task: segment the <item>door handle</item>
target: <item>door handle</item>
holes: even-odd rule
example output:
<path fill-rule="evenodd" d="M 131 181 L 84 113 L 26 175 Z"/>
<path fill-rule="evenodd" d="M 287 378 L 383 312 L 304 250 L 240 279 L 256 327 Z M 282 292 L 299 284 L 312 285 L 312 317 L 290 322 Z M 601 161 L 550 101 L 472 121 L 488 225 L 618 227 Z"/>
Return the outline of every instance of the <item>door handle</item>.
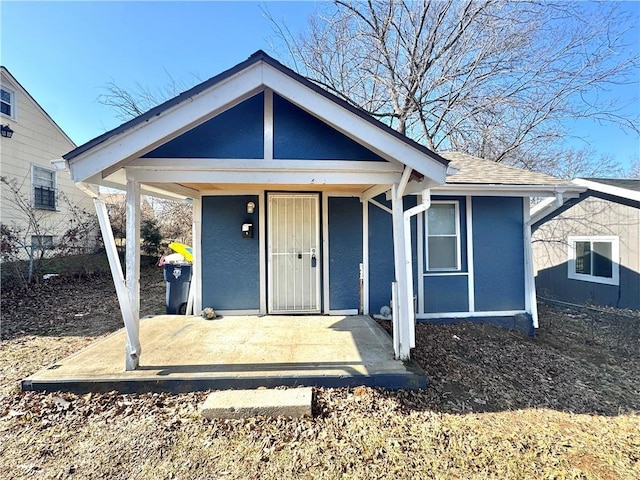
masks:
<path fill-rule="evenodd" d="M 311 266 L 312 268 L 316 268 L 317 262 L 316 255 L 314 254 L 312 254 L 311 259 Z"/>

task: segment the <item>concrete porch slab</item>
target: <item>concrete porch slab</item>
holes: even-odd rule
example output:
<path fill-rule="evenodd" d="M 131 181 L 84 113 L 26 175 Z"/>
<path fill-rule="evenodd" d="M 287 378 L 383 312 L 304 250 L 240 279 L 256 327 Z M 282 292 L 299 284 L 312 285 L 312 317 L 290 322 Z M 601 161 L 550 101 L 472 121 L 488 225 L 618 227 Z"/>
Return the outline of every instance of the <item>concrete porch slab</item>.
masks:
<path fill-rule="evenodd" d="M 124 393 L 159 391 L 181 392 L 212 389 L 216 390 L 284 386 L 318 386 L 335 387 L 364 385 L 398 389 L 426 388 L 426 375 L 420 367 L 411 362 L 403 362 L 393 359 L 392 338 L 369 316 L 232 316 L 211 320 L 193 316 L 162 315 L 140 321 L 141 361 L 137 371 L 124 372 L 125 333 L 124 328 L 90 345 L 81 351 L 38 372 L 22 381 L 22 390 L 58 390 L 80 392 L 117 390 Z"/>

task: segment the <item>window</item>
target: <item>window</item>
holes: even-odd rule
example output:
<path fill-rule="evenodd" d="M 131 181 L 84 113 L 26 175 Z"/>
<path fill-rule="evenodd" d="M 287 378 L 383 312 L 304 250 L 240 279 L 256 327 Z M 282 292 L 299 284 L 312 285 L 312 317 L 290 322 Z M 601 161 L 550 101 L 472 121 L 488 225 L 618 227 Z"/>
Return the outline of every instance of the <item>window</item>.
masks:
<path fill-rule="evenodd" d="M 3 86 L 0 90 L 0 112 L 8 117 L 15 118 L 15 93 Z"/>
<path fill-rule="evenodd" d="M 433 201 L 427 212 L 427 219 L 425 226 L 427 240 L 426 271 L 460 270 L 459 208 L 458 202 L 447 202 Z"/>
<path fill-rule="evenodd" d="M 42 250 L 53 249 L 53 236 L 49 235 L 44 235 L 40 236 L 32 235 L 31 238 L 31 244 L 33 249 L 38 249 Z"/>
<path fill-rule="evenodd" d="M 619 242 L 618 237 L 610 236 L 591 236 L 587 237 L 568 237 L 568 278 L 573 279 L 613 285 L 619 285 Z"/>
<path fill-rule="evenodd" d="M 39 209 L 56 210 L 56 180 L 55 171 L 34 165 L 32 168 L 32 181 L 34 196 L 34 207 Z"/>

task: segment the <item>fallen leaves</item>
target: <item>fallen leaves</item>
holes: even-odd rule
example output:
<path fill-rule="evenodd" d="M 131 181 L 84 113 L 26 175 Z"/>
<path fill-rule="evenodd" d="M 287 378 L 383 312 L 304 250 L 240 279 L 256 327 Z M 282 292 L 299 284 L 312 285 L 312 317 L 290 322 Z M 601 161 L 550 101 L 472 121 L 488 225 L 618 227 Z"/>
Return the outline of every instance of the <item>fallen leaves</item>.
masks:
<path fill-rule="evenodd" d="M 81 348 L 97 337 L 122 326 L 111 284 L 96 276 L 71 285 L 50 283 L 35 296 L 3 298 L 3 333 L 10 333 L 0 348 L 0 478 L 23 478 L 36 475 L 46 478 L 396 478 L 640 478 L 640 362 L 638 317 L 625 315 L 621 324 L 616 312 L 573 311 L 541 305 L 541 326 L 535 339 L 494 327 L 470 324 L 439 326 L 418 324 L 412 357 L 428 372 L 430 386 L 424 391 L 390 391 L 365 387 L 314 390 L 313 418 L 296 419 L 255 417 L 238 420 L 203 420 L 197 410 L 208 392 L 177 394 L 152 393 L 127 395 L 115 392 L 80 395 L 58 392 L 19 392 L 17 380 Z M 145 313 L 162 313 L 163 278 L 160 269 L 145 271 L 142 284 Z"/>

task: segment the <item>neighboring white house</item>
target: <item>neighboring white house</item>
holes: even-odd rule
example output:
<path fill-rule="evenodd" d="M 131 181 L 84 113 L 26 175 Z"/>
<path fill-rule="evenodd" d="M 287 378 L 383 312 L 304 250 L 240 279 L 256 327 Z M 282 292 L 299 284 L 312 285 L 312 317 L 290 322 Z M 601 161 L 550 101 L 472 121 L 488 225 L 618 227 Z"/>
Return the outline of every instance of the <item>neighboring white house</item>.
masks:
<path fill-rule="evenodd" d="M 0 174 L 3 180 L 0 184 L 2 203 L 0 222 L 17 234 L 22 244 L 49 247 L 63 241 L 63 236 L 72 226 L 71 218 L 78 217 L 71 211 L 76 208 L 93 214 L 94 208 L 90 197 L 80 191 L 73 183 L 68 172 L 57 172 L 50 162 L 77 146 L 6 68 L 1 66 L 1 77 L 0 122 L 3 131 L 0 140 Z M 17 188 L 20 197 L 26 200 L 26 211 L 17 204 L 11 184 Z M 40 227 L 34 228 L 34 220 L 29 221 L 29 209 Z"/>

